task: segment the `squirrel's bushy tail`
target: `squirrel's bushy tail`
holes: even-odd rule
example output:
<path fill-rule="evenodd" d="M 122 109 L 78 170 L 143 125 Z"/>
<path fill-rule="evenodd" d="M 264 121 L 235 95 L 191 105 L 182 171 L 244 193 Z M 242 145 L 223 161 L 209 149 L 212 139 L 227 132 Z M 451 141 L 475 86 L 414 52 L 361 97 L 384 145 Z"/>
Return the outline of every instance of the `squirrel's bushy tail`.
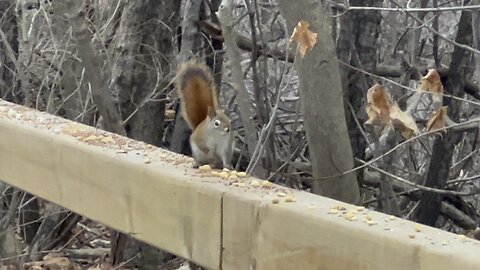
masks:
<path fill-rule="evenodd" d="M 211 71 L 207 66 L 194 60 L 192 60 L 182 64 L 178 70 L 175 83 L 176 88 L 181 99 L 181 108 L 184 118 L 191 129 L 195 129 L 201 122 L 207 118 L 208 112 L 208 106 L 215 109 L 218 108 L 216 93 L 215 85 Z"/>

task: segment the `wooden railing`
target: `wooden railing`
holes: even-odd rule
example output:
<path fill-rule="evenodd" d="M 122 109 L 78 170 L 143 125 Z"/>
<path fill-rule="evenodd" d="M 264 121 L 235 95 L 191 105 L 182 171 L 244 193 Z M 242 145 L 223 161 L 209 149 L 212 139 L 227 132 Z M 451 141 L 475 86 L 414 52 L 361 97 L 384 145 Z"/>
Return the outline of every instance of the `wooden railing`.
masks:
<path fill-rule="evenodd" d="M 297 191 L 252 178 L 234 176 L 193 169 L 191 159 L 139 142 L 0 100 L 0 180 L 60 205 L 152 245 L 183 257 L 210 269 L 409 269 L 471 269 L 480 270 L 480 242 L 429 227 L 304 192 Z"/>

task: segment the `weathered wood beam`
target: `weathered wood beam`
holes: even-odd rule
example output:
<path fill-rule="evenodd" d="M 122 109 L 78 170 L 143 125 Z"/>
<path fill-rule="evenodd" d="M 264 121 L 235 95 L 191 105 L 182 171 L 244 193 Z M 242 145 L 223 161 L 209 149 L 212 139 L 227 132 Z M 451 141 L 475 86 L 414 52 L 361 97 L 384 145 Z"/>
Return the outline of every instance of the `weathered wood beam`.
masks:
<path fill-rule="evenodd" d="M 250 185 L 252 179 L 241 178 L 229 181 L 192 169 L 191 159 L 139 142 L 6 102 L 0 100 L 0 180 L 58 204 L 145 242 L 193 261 L 210 269 L 423 269 L 447 270 L 454 269 L 477 269 L 480 264 L 480 242 L 462 237 L 426 226 L 418 227 L 415 223 L 396 218 L 392 219 L 381 213 L 363 210 L 352 215 L 349 221 L 341 212 L 332 214 L 331 209 L 336 206 L 357 211 L 355 206 L 307 193 L 278 186 Z M 287 203 L 280 191 L 296 201 Z M 365 223 L 366 217 L 371 220 L 370 224 Z M 231 184 L 238 180 L 244 184 Z"/>

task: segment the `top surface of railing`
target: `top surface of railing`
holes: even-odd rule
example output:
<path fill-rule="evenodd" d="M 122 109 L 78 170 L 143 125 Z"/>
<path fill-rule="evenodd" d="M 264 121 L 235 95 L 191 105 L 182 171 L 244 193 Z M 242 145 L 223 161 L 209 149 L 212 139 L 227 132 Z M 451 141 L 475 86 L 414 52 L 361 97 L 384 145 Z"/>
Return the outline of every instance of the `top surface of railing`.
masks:
<path fill-rule="evenodd" d="M 480 242 L 408 221 L 315 195 L 275 185 L 250 177 L 234 177 L 226 172 L 219 176 L 215 173 L 193 169 L 192 159 L 133 140 L 0 100 L 0 179 L 8 183 L 128 234 L 138 239 L 191 260 L 211 269 L 438 269 L 480 269 Z"/>

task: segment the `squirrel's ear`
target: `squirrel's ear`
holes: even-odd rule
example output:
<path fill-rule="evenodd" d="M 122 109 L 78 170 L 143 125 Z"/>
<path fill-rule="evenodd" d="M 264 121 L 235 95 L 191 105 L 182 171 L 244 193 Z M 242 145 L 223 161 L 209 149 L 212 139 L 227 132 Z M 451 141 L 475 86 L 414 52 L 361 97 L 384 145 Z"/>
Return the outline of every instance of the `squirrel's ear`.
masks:
<path fill-rule="evenodd" d="M 210 106 L 208 106 L 208 117 L 212 119 L 216 116 L 216 112 L 214 108 Z"/>

